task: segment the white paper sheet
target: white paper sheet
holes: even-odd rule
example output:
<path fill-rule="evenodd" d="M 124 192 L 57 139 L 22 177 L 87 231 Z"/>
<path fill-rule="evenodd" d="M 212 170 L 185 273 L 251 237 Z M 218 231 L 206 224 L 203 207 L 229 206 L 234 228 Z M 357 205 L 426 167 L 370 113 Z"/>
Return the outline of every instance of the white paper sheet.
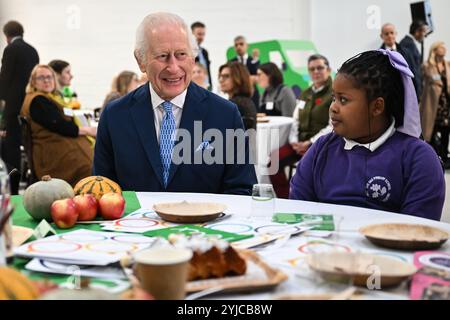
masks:
<path fill-rule="evenodd" d="M 88 230 L 77 230 L 62 234 L 56 235 L 41 239 L 25 244 L 14 250 L 15 255 L 30 258 L 37 258 L 55 261 L 63 263 L 71 263 L 75 264 L 104 266 L 118 261 L 125 255 L 141 250 L 150 246 L 156 239 L 139 235 L 122 233 L 92 231 Z"/>

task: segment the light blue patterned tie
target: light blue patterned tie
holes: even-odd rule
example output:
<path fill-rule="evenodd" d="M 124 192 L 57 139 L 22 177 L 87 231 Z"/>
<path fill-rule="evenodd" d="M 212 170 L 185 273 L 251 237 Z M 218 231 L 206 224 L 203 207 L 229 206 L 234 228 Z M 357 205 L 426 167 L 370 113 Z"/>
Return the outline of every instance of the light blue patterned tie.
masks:
<path fill-rule="evenodd" d="M 171 160 L 175 137 L 175 133 L 176 127 L 174 115 L 172 111 L 172 103 L 168 101 L 164 101 L 162 105 L 165 111 L 162 122 L 160 130 L 160 155 L 163 168 L 163 174 L 164 186 L 167 187 L 167 183 L 169 175 Z"/>

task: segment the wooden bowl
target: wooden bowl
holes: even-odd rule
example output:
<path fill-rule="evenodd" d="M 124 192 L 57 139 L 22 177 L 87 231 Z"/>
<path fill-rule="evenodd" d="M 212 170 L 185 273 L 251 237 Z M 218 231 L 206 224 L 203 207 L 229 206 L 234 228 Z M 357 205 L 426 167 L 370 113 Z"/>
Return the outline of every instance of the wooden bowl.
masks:
<path fill-rule="evenodd" d="M 366 238 L 374 244 L 382 247 L 405 250 L 426 250 L 438 248 L 447 241 L 450 236 L 448 232 L 432 227 L 424 225 L 410 224 L 393 223 L 389 224 L 378 224 L 365 226 L 359 230 Z"/>
<path fill-rule="evenodd" d="M 192 202 L 182 201 L 184 202 L 161 203 L 153 205 L 153 208 L 158 215 L 164 220 L 176 223 L 201 223 L 213 220 L 219 217 L 227 207 L 223 204 L 218 203 L 200 202 Z"/>
<path fill-rule="evenodd" d="M 368 283 L 372 284 L 376 284 L 376 278 L 379 274 L 379 282 L 381 289 L 398 285 L 416 272 L 417 268 L 413 265 L 392 257 L 375 255 L 363 253 L 335 252 L 328 252 L 326 253 L 316 253 L 307 256 L 307 262 L 310 268 L 319 273 L 326 280 L 342 282 L 350 282 L 354 285 L 358 286 L 367 287 Z"/>

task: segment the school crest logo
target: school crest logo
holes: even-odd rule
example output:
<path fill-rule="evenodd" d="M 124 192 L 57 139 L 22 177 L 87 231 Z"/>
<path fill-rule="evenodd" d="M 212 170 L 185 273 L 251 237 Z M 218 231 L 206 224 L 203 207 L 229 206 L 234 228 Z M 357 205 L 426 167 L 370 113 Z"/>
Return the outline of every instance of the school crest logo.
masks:
<path fill-rule="evenodd" d="M 367 184 L 366 185 L 366 196 L 372 199 L 384 202 L 388 201 L 391 195 L 391 184 L 387 178 L 380 176 L 375 176 L 368 180 Z"/>

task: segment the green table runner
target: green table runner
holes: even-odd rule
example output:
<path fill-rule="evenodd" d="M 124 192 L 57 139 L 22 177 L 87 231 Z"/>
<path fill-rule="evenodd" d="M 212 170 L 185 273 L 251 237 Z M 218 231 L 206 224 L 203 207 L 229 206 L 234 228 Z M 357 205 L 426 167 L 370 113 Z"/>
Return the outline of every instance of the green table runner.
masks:
<path fill-rule="evenodd" d="M 14 204 L 15 208 L 13 215 L 13 223 L 14 225 L 26 227 L 34 229 L 40 221 L 35 220 L 28 214 L 23 206 L 22 200 L 22 196 L 12 196 L 12 203 Z M 126 206 L 124 216 L 125 216 L 136 210 L 140 208 L 140 205 L 135 193 L 131 191 L 124 191 L 123 195 L 126 202 Z M 52 226 L 57 233 L 62 233 L 75 230 L 82 229 L 87 229 L 95 231 L 102 231 L 99 225 L 95 224 L 91 225 L 76 225 L 72 228 L 66 229 L 61 229 L 57 228 L 53 222 Z"/>
<path fill-rule="evenodd" d="M 22 196 L 12 196 L 12 203 L 16 206 L 12 217 L 14 225 L 26 227 L 34 229 L 40 221 L 34 220 L 26 211 L 23 206 L 22 200 Z M 12 266 L 25 274 L 32 279 L 39 280 L 47 279 L 57 283 L 64 283 L 70 276 L 54 274 L 34 272 L 28 271 L 24 269 L 29 260 L 30 259 L 14 258 Z M 126 202 L 126 206 L 124 216 L 129 214 L 140 208 L 140 204 L 136 196 L 135 192 L 129 191 L 124 191 L 123 194 Z M 86 229 L 96 231 L 103 231 L 99 224 L 85 225 L 75 225 L 74 227 L 67 229 L 58 229 L 54 223 L 51 224 L 57 233 L 62 233 L 82 229 Z M 91 280 L 92 283 L 101 283 L 107 286 L 108 284 L 106 279 L 94 279 Z"/>

